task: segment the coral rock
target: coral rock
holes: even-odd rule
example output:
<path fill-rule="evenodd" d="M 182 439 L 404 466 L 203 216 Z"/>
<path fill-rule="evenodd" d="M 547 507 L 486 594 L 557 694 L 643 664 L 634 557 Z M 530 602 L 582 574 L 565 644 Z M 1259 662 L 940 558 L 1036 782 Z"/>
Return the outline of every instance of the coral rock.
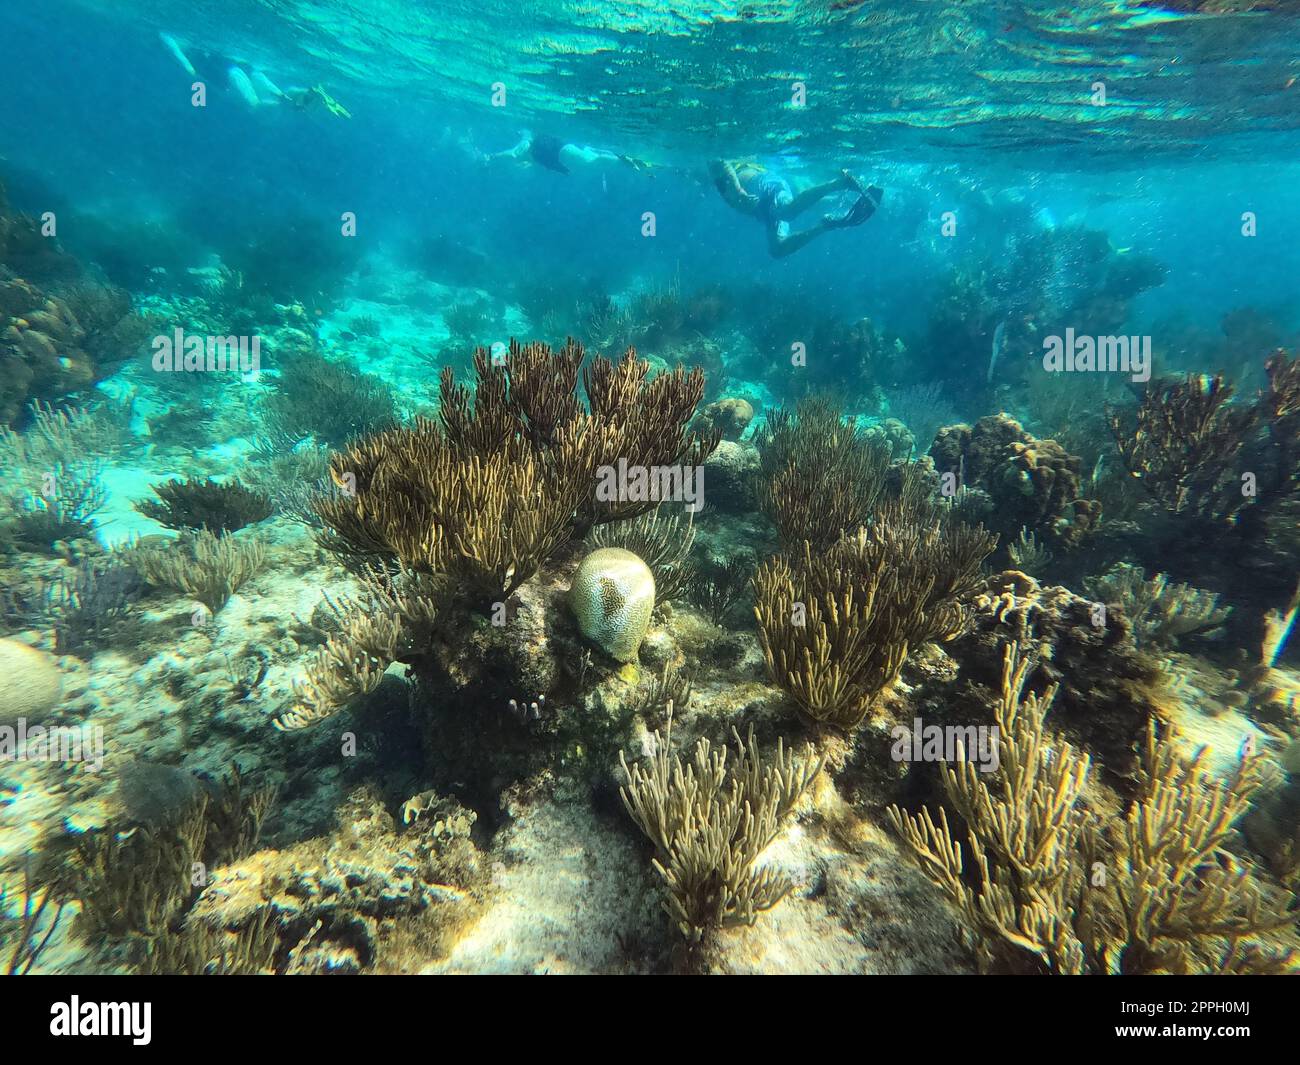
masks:
<path fill-rule="evenodd" d="M 62 693 L 62 678 L 55 659 L 48 653 L 10 639 L 0 639 L 0 724 L 11 724 L 21 718 L 33 723 L 41 719 L 57 706 Z"/>
<path fill-rule="evenodd" d="M 759 454 L 753 444 L 723 440 L 704 463 L 705 498 L 707 505 L 729 513 L 743 513 L 754 510 L 756 504 L 753 488 L 754 477 L 759 467 Z"/>
<path fill-rule="evenodd" d="M 1100 756 L 1104 765 L 1118 777 L 1129 777 L 1137 766 L 1137 752 L 1152 716 L 1161 716 L 1165 684 L 1158 664 L 1135 647 L 1131 622 L 1119 610 L 1095 611 L 1097 605 L 1061 586 L 1044 586 L 1022 572 L 1012 570 L 987 577 L 983 589 L 975 595 L 969 631 L 944 647 L 967 678 L 996 687 L 997 677 L 993 664 L 1001 647 L 1012 640 L 1034 643 L 1039 662 L 1030 675 L 1030 689 L 1037 691 L 1053 681 L 1061 684 L 1049 721 L 1072 741 Z"/>
<path fill-rule="evenodd" d="M 1022 528 L 1030 530 L 1053 546 L 1073 546 L 1094 530 L 1100 519 L 1100 502 L 1081 498 L 1081 458 L 1067 453 L 1055 440 L 1037 440 L 1005 413 L 981 418 L 975 425 L 953 425 L 940 430 L 929 452 L 940 472 L 961 472 L 963 484 L 986 491 L 994 502 L 995 527 L 1004 545 L 1014 541 Z"/>
<path fill-rule="evenodd" d="M 705 407 L 699 416 L 706 432 L 713 430 L 719 431 L 723 440 L 734 441 L 739 440 L 754 417 L 754 407 L 744 398 L 723 398 Z"/>

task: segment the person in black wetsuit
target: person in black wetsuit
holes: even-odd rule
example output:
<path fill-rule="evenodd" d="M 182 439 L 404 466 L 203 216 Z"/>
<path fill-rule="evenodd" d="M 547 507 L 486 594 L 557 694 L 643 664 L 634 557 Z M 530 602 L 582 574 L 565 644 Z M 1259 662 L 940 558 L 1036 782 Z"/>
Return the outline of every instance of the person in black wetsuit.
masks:
<path fill-rule="evenodd" d="M 568 176 L 574 169 L 599 169 L 624 165 L 638 171 L 648 169 L 649 163 L 607 150 L 565 142 L 549 134 L 536 134 L 524 130 L 519 141 L 512 149 L 484 156 L 485 161 L 509 159 L 528 165 L 534 164 Z"/>

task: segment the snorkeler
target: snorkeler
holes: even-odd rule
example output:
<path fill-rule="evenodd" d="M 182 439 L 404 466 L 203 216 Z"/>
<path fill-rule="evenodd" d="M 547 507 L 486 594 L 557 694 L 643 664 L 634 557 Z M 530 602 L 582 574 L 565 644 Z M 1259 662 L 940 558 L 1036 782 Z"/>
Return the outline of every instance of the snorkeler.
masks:
<path fill-rule="evenodd" d="M 605 167 L 625 165 L 637 171 L 649 170 L 650 166 L 647 162 L 607 150 L 568 143 L 548 134 L 534 134 L 526 129 L 515 146 L 507 150 L 482 156 L 484 163 L 500 159 L 510 159 L 527 165 L 535 164 L 568 176 L 573 169 L 599 169 Z"/>
<path fill-rule="evenodd" d="M 846 169 L 837 180 L 808 187 L 795 194 L 787 181 L 752 162 L 735 162 L 717 160 L 709 164 L 709 172 L 716 188 L 728 205 L 763 222 L 767 235 L 769 253 L 778 259 L 794 253 L 825 232 L 860 225 L 873 215 L 883 196 L 883 190 L 875 186 L 865 186 Z M 797 233 L 790 232 L 790 221 L 827 196 L 846 191 L 856 191 L 858 195 L 848 209 L 838 215 L 828 214 L 815 224 Z"/>
<path fill-rule="evenodd" d="M 333 98 L 319 85 L 308 88 L 291 88 L 283 91 L 262 71 L 234 62 L 227 68 L 227 82 L 234 92 L 251 110 L 284 103 L 301 112 L 318 105 L 336 117 L 351 118 L 350 112 Z M 184 70 L 192 77 L 200 77 L 194 64 L 174 37 L 166 33 L 159 33 L 160 40 Z M 219 57 L 209 56 L 215 61 L 221 61 Z"/>

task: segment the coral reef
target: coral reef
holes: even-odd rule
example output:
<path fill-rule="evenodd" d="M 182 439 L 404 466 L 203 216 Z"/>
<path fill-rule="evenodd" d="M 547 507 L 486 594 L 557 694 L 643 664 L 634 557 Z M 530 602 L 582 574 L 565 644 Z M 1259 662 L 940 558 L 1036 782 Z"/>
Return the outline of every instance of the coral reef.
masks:
<path fill-rule="evenodd" d="M 374 790 L 364 787 L 351 792 L 337 809 L 335 832 L 282 849 L 263 850 L 218 869 L 187 913 L 182 933 L 202 944 L 214 936 L 228 944 L 226 956 L 281 973 L 410 972 L 408 957 L 436 949 L 473 914 L 473 896 L 482 887 L 485 869 L 469 835 L 476 816 L 452 801 L 422 796 L 431 813 L 413 820 L 402 833 Z M 235 945 L 230 938 L 235 933 L 254 938 L 252 943 Z M 273 942 L 265 941 L 256 930 L 265 929 Z"/>
<path fill-rule="evenodd" d="M 1272 509 L 1300 492 L 1300 359 L 1278 350 L 1265 363 L 1268 384 L 1253 403 L 1234 402 L 1235 387 L 1221 376 L 1194 375 L 1154 382 L 1143 392 L 1135 412 L 1109 408 L 1106 414 L 1120 455 L 1130 474 L 1162 508 L 1174 514 L 1199 517 L 1215 523 L 1234 522 L 1245 509 Z"/>
<path fill-rule="evenodd" d="M 237 769 L 225 782 L 204 781 L 170 767 L 136 763 L 125 771 L 120 786 L 124 806 L 121 821 L 73 836 L 73 853 L 61 876 L 81 905 L 78 923 L 89 934 L 112 942 L 123 941 L 134 954 L 163 934 L 207 882 L 208 870 L 240 858 L 254 849 L 275 793 L 271 788 L 245 789 Z"/>
<path fill-rule="evenodd" d="M 209 242 L 101 226 L 96 269 L 124 270 L 140 299 L 103 283 L 0 203 L 0 625 L 0 718 L 104 731 L 99 773 L 47 759 L 0 759 L 0 971 L 246 974 L 533 972 L 1269 972 L 1295 969 L 1300 755 L 1283 755 L 1284 782 L 1258 757 L 1300 735 L 1292 629 L 1300 608 L 1300 371 L 1294 327 L 1266 288 L 1251 308 L 1158 338 L 1161 367 L 1224 367 L 1233 378 L 1125 379 L 1039 372 L 1041 340 L 1054 331 L 1150 332 L 1164 300 L 1128 311 L 1165 273 L 1158 262 L 1051 214 L 1046 183 L 986 193 L 939 173 L 970 241 L 937 241 L 924 197 L 899 196 L 890 225 L 919 226 L 896 269 L 878 285 L 819 286 L 816 254 L 778 284 L 686 289 L 652 260 L 622 261 L 555 220 L 574 258 L 556 267 L 546 244 L 467 221 L 402 264 L 381 232 L 361 261 L 315 221 L 208 231 Z M 216 374 L 153 374 L 149 359 L 124 361 L 162 321 L 187 333 L 260 336 L 263 375 L 228 388 Z M 891 749 L 887 736 L 929 725 L 996 735 L 1000 764 Z M 614 199 L 648 178 L 636 165 L 609 174 Z M 524 321 L 555 346 L 505 339 Z M 154 245 L 114 249 L 130 231 Z"/>
<path fill-rule="evenodd" d="M 1036 692 L 1058 683 L 1057 715 L 1068 738 L 1092 752 L 1109 773 L 1126 780 L 1136 772 L 1137 753 L 1150 721 L 1160 716 L 1165 699 L 1165 684 L 1158 661 L 1139 652 L 1134 643 L 1132 624 L 1122 611 L 1111 611 L 1060 586 L 1045 586 L 1020 571 L 1008 571 L 987 577 L 972 597 L 968 631 L 945 646 L 945 651 L 958 662 L 963 676 L 974 682 L 991 685 L 998 683 L 993 664 L 1006 642 L 1017 641 L 1033 651 L 1036 664 L 1029 681 Z"/>
<path fill-rule="evenodd" d="M 596 470 L 617 462 L 643 469 L 699 464 L 717 442 L 685 432 L 702 392 L 702 376 L 681 369 L 647 380 L 648 366 L 630 350 L 618 364 L 597 357 L 582 372 L 591 414 L 585 413 L 574 391 L 584 349 L 572 342 L 556 354 L 543 344 L 513 344 L 500 365 L 482 347 L 474 354 L 478 385 L 472 398 L 448 367 L 441 378 L 441 424 L 419 418 L 410 428 L 394 429 L 363 440 L 330 462 L 334 482 L 349 490 L 318 505 L 331 547 L 364 560 L 401 563 L 422 572 L 447 574 L 486 602 L 505 599 L 534 574 L 543 560 L 592 523 L 632 518 L 653 508 L 658 499 L 598 498 Z"/>
<path fill-rule="evenodd" d="M 1297 358 L 1280 350 L 1264 361 L 1266 384 L 1251 401 L 1237 397 L 1235 387 L 1221 376 L 1190 375 L 1155 381 L 1144 390 L 1135 409 L 1108 408 L 1107 416 L 1126 476 L 1122 482 L 1138 491 L 1130 512 L 1142 532 L 1122 557 L 1223 596 L 1234 608 L 1225 625 L 1230 639 L 1247 646 L 1260 642 L 1270 614 L 1285 607 L 1294 590 L 1297 518 L 1300 514 L 1300 372 Z"/>
<path fill-rule="evenodd" d="M 32 218 L 10 212 L 2 188 L 0 193 L 0 425 L 13 424 L 32 401 L 55 400 L 86 388 L 100 376 L 104 368 L 134 353 L 145 341 L 151 327 L 132 311 L 129 294 L 87 275 Z"/>

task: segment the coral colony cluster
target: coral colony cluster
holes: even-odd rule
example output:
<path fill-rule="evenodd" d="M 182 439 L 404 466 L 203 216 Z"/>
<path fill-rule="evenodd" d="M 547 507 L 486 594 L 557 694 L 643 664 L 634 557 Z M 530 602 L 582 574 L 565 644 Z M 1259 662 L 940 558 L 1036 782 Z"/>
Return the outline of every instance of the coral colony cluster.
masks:
<path fill-rule="evenodd" d="M 1162 292 L 1167 266 L 1079 222 L 1039 227 L 1013 244 L 932 265 L 940 279 L 919 320 L 873 321 L 761 283 L 636 279 L 609 293 L 584 280 L 512 275 L 509 257 L 451 253 L 431 238 L 385 274 L 276 227 L 202 265 L 142 236 L 115 259 L 79 254 L 0 196 L 0 971 L 220 973 L 716 972 L 1283 973 L 1300 971 L 1300 641 L 1289 639 L 1300 607 L 1300 362 L 1283 321 L 1236 307 L 1219 334 L 1130 339 L 1138 302 Z"/>

